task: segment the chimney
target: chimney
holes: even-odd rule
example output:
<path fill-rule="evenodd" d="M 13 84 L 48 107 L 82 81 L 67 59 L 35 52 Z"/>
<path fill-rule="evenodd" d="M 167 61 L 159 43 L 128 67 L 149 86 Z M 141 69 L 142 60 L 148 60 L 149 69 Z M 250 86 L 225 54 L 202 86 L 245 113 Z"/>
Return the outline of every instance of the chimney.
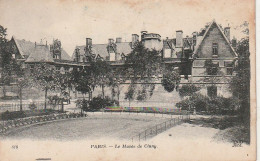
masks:
<path fill-rule="evenodd" d="M 35 43 L 35 49 L 36 47 L 36 41 Z"/>
<path fill-rule="evenodd" d="M 197 39 L 198 33 L 197 32 L 193 32 L 192 35 L 192 42 L 195 47 L 197 43 Z"/>
<path fill-rule="evenodd" d="M 110 38 L 109 40 L 108 38 L 108 44 L 113 44 L 114 43 L 114 39 Z"/>
<path fill-rule="evenodd" d="M 234 36 L 231 42 L 232 43 L 232 47 L 236 50 L 237 42 L 237 40 Z"/>
<path fill-rule="evenodd" d="M 90 38 L 86 38 L 86 46 L 87 48 L 91 46 L 92 46 L 92 39 Z"/>
<path fill-rule="evenodd" d="M 183 46 L 183 31 L 181 30 L 177 30 L 176 33 L 176 47 L 178 48 L 182 48 Z"/>
<path fill-rule="evenodd" d="M 147 31 L 141 31 L 141 41 L 143 41 L 144 35 L 148 34 L 147 33 Z"/>
<path fill-rule="evenodd" d="M 147 31 L 141 31 L 141 35 L 146 34 L 147 34 Z"/>
<path fill-rule="evenodd" d="M 132 48 L 134 48 L 134 47 L 137 41 L 138 43 L 139 39 L 139 35 L 135 34 L 132 34 L 132 41 L 131 45 L 132 43 Z"/>
<path fill-rule="evenodd" d="M 228 39 L 230 42 L 230 27 L 225 27 L 224 29 L 224 33 L 225 35 Z"/>
<path fill-rule="evenodd" d="M 117 37 L 116 39 L 116 43 L 121 43 L 122 42 L 122 38 L 121 37 Z"/>

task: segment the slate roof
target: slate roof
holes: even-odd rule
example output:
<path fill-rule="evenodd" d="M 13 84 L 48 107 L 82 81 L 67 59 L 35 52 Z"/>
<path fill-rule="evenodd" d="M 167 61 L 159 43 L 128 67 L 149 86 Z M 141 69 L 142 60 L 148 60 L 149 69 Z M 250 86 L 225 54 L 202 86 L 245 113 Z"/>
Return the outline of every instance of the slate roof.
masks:
<path fill-rule="evenodd" d="M 233 53 L 236 57 L 238 56 L 231 44 L 228 39 L 225 35 L 222 28 L 214 21 L 216 20 L 213 20 L 209 26 L 204 29 L 206 29 L 204 33 L 203 32 L 203 36 L 202 39 L 198 45 L 198 46 L 195 50 L 193 55 L 197 54 L 201 45 L 210 29 L 213 25 L 214 24 L 215 24 L 221 33 L 227 43 L 231 49 Z"/>
<path fill-rule="evenodd" d="M 72 57 L 68 55 L 68 53 L 63 49 L 61 49 L 61 60 L 70 60 L 71 62 L 72 58 Z"/>
<path fill-rule="evenodd" d="M 13 38 L 13 40 L 14 40 L 19 51 L 23 58 L 27 58 L 35 47 L 35 43 L 29 41 L 23 40 L 25 39 L 21 40 L 20 40 Z"/>
<path fill-rule="evenodd" d="M 132 49 L 131 47 L 131 43 L 129 42 L 124 42 L 120 43 L 116 43 L 117 47 L 117 53 L 121 53 L 120 54 L 124 53 L 126 55 L 130 53 L 131 53 Z"/>
<path fill-rule="evenodd" d="M 186 49 L 188 48 L 189 50 L 192 46 L 192 38 L 188 37 L 184 38 L 183 39 L 183 48 Z"/>
<path fill-rule="evenodd" d="M 163 40 L 163 45 L 164 47 L 168 47 L 173 49 L 176 45 L 176 38 L 171 39 Z M 183 47 L 186 48 L 191 48 L 192 44 L 192 38 L 190 37 L 185 37 L 187 38 L 183 38 Z"/>
<path fill-rule="evenodd" d="M 18 49 L 23 58 L 27 59 L 26 58 L 35 50 L 35 43 L 31 42 L 32 41 L 27 41 L 23 39 L 24 40 L 20 40 L 13 37 L 14 42 L 15 42 Z M 61 59 L 64 60 L 72 60 L 72 59 L 64 49 L 62 49 L 61 52 Z M 48 47 L 49 49 L 49 44 Z"/>
<path fill-rule="evenodd" d="M 34 47 L 34 48 L 31 52 L 31 53 L 25 62 L 29 63 L 44 62 L 54 62 L 54 61 L 51 54 L 50 53 L 48 46 L 44 45 L 36 45 L 36 47 Z"/>
<path fill-rule="evenodd" d="M 176 44 L 176 39 L 165 39 L 167 40 L 163 40 L 163 46 L 164 48 L 168 48 L 173 49 L 173 48 Z"/>
<path fill-rule="evenodd" d="M 109 54 L 107 50 L 107 45 L 109 44 L 94 44 L 92 45 L 92 49 L 93 55 L 94 53 L 97 57 L 98 54 L 105 59 L 105 58 L 110 55 Z M 119 43 L 116 43 L 116 45 L 117 53 L 122 54 L 123 52 L 126 56 L 128 54 L 132 51 L 131 47 L 131 43 L 127 42 L 123 42 Z M 85 45 L 82 46 L 77 46 L 75 47 L 79 49 L 80 56 L 83 56 L 85 54 L 84 47 L 85 49 Z M 74 57 L 75 53 L 75 50 L 74 52 L 72 57 Z"/>

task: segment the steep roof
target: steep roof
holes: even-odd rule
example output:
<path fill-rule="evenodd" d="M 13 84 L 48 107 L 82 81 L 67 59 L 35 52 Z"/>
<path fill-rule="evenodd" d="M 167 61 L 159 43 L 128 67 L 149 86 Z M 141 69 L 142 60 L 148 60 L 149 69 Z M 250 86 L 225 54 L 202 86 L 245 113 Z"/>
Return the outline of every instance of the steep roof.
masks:
<path fill-rule="evenodd" d="M 16 39 L 13 37 L 12 39 L 14 40 L 19 51 L 23 58 L 24 58 L 28 57 L 33 50 L 35 46 L 35 44 L 33 42 L 27 41 L 23 39 L 24 40 L 20 40 Z"/>
<path fill-rule="evenodd" d="M 183 48 L 191 48 L 192 44 L 192 38 L 190 37 L 185 37 L 187 38 L 183 38 Z"/>
<path fill-rule="evenodd" d="M 93 44 L 92 46 L 92 50 L 93 54 L 97 55 L 95 56 L 99 55 L 104 58 L 107 58 L 105 57 L 109 56 L 107 49 L 107 44 Z M 116 47 L 117 53 L 121 53 L 120 54 L 124 53 L 125 55 L 129 54 L 132 50 L 131 48 L 131 44 L 128 42 L 122 42 L 120 43 L 116 43 Z M 82 46 L 77 46 L 75 47 L 79 49 L 80 56 L 83 56 L 85 54 L 84 47 L 85 49 L 85 45 Z M 73 57 L 74 57 L 75 52 L 74 50 Z"/>
<path fill-rule="evenodd" d="M 170 47 L 168 48 L 173 49 L 173 46 L 177 45 L 176 44 L 176 39 L 165 39 L 167 40 L 163 40 L 163 47 L 165 48 L 166 47 Z"/>
<path fill-rule="evenodd" d="M 198 46 L 195 50 L 193 55 L 197 54 L 201 46 L 201 45 L 204 41 L 206 36 L 210 29 L 213 25 L 214 24 L 216 25 L 218 29 L 221 33 L 221 34 L 224 38 L 224 39 L 227 43 L 231 49 L 233 53 L 236 57 L 238 56 L 231 44 L 221 28 L 215 21 L 214 19 L 211 24 L 210 23 L 209 27 L 207 27 L 204 33 L 202 34 L 204 34 L 201 41 L 199 42 Z"/>
<path fill-rule="evenodd" d="M 129 42 L 123 42 L 119 43 L 116 43 L 117 47 L 117 53 L 121 53 L 119 54 L 124 53 L 126 55 L 130 53 L 131 53 L 132 49 L 131 47 L 131 43 Z"/>
<path fill-rule="evenodd" d="M 92 49 L 93 55 L 94 53 L 97 57 L 98 53 L 101 57 L 106 58 L 106 56 L 110 56 L 109 55 L 107 51 L 107 44 L 94 44 L 92 45 Z M 84 48 L 83 51 L 84 53 Z"/>
<path fill-rule="evenodd" d="M 68 53 L 63 49 L 61 49 L 61 60 L 70 60 L 71 62 L 72 58 L 72 57 L 68 55 Z"/>
<path fill-rule="evenodd" d="M 174 39 L 167 39 L 163 40 L 163 46 L 166 47 L 167 46 L 172 49 L 176 46 L 176 38 L 172 38 Z M 192 44 L 192 38 L 190 37 L 187 37 L 183 38 L 183 47 L 186 48 L 191 48 Z"/>
<path fill-rule="evenodd" d="M 16 39 L 17 38 L 12 37 L 12 38 L 16 44 L 17 47 L 19 51 L 23 58 L 27 58 L 33 51 L 34 53 L 35 47 L 35 43 L 29 41 Z M 64 60 L 72 60 L 72 59 L 64 49 L 62 49 L 61 52 L 61 59 Z M 48 47 L 49 49 L 49 44 Z"/>
<path fill-rule="evenodd" d="M 31 53 L 25 62 L 29 63 L 44 62 L 54 62 L 54 61 L 50 53 L 48 46 L 44 45 L 36 45 Z"/>

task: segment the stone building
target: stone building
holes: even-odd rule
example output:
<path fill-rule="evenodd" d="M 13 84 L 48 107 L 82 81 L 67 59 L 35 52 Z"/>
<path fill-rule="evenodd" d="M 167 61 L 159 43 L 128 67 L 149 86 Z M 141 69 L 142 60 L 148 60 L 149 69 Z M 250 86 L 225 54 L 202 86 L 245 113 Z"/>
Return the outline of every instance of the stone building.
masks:
<path fill-rule="evenodd" d="M 177 30 L 175 38 L 166 37 L 166 39 L 162 39 L 160 35 L 156 33 L 149 33 L 146 31 L 141 31 L 140 38 L 138 34 L 132 34 L 132 38 L 130 42 L 122 42 L 122 38 L 118 37 L 114 40 L 113 38 L 108 39 L 108 42 L 103 44 L 97 44 L 93 43 L 91 38 L 86 38 L 85 45 L 80 46 L 76 46 L 71 58 L 61 47 L 61 42 L 55 39 L 51 45 L 41 43 L 39 44 L 23 40 L 18 40 L 13 37 L 9 42 L 16 49 L 12 56 L 27 67 L 31 67 L 35 64 L 44 62 L 55 66 L 58 71 L 65 73 L 73 68 L 81 68 L 89 65 L 90 58 L 101 59 L 107 61 L 113 66 L 119 66 L 123 65 L 127 55 L 132 51 L 137 42 L 142 42 L 146 48 L 160 51 L 163 61 L 166 65 L 179 68 L 181 79 L 180 86 L 187 84 L 193 84 L 203 87 L 200 91 L 202 94 L 209 95 L 212 97 L 219 96 L 229 97 L 231 94 L 228 89 L 228 82 L 234 75 L 233 69 L 236 64 L 237 55 L 235 51 L 236 43 L 236 39 L 230 40 L 230 27 L 223 28 L 213 20 L 198 32 L 194 32 L 189 36 L 183 37 L 183 30 Z M 180 100 L 177 92 L 173 93 L 168 99 L 161 86 L 156 87 L 156 89 L 160 93 L 154 94 L 161 99 L 160 95 L 165 96 L 165 101 L 174 104 Z M 172 102 L 172 98 L 176 99 Z M 151 99 L 156 100 L 156 98 L 152 98 Z"/>
<path fill-rule="evenodd" d="M 51 45 L 41 43 L 34 43 L 29 41 L 16 39 L 17 38 L 12 37 L 8 44 L 7 44 L 10 49 L 12 49 L 12 58 L 16 60 L 19 65 L 20 63 L 22 68 L 33 68 L 34 65 L 40 63 L 46 63 L 55 66 L 57 70 L 61 71 L 62 72 L 66 72 L 71 66 L 76 65 L 71 59 L 71 58 L 64 49 L 61 48 L 61 42 L 55 39 Z M 0 87 L 0 98 L 3 97 L 18 97 L 18 89 L 16 83 L 17 78 L 13 77 L 11 77 L 15 79 L 11 79 L 10 83 L 6 84 L 1 84 Z M 25 93 L 24 95 L 29 94 L 29 93 Z M 33 95 L 36 95 L 32 93 L 30 93 Z M 1 79 L 1 74 L 0 77 Z"/>
<path fill-rule="evenodd" d="M 193 58 L 192 71 L 190 79 L 190 82 L 204 86 L 201 92 L 213 97 L 218 96 L 222 96 L 226 97 L 231 96 L 228 85 L 229 80 L 234 76 L 233 70 L 236 63 L 237 58 L 237 54 L 234 49 L 236 44 L 236 40 L 234 38 L 231 42 L 230 37 L 230 27 L 225 27 L 224 29 L 214 21 L 208 25 L 199 33 L 195 33 L 193 35 L 197 42 L 193 52 Z M 233 41 L 233 46 L 231 45 Z"/>
<path fill-rule="evenodd" d="M 92 53 L 93 58 L 101 59 L 108 61 L 113 65 L 123 64 L 125 57 L 133 50 L 135 42 L 141 41 L 147 49 L 155 49 L 161 52 L 165 64 L 177 67 L 180 69 L 181 78 L 181 85 L 188 84 L 194 84 L 202 87 L 201 92 L 202 94 L 214 96 L 223 96 L 227 97 L 231 95 L 228 89 L 228 83 L 231 77 L 234 76 L 233 70 L 237 57 L 237 55 L 234 49 L 236 45 L 236 39 L 230 40 L 230 27 L 223 28 L 214 20 L 208 24 L 198 32 L 193 32 L 191 36 L 183 37 L 183 30 L 176 30 L 176 38 L 168 38 L 162 40 L 160 35 L 155 33 L 149 33 L 146 31 L 141 31 L 141 38 L 136 34 L 132 34 L 132 42 L 122 42 L 120 38 L 116 38 L 115 43 L 113 38 L 108 39 L 108 44 L 93 44 L 91 38 L 86 38 L 86 45 L 76 46 L 75 50 L 72 56 L 72 59 L 77 62 L 87 62 L 87 57 Z M 214 68 L 216 72 L 209 73 L 209 68 Z M 207 67 L 206 63 L 211 63 Z"/>

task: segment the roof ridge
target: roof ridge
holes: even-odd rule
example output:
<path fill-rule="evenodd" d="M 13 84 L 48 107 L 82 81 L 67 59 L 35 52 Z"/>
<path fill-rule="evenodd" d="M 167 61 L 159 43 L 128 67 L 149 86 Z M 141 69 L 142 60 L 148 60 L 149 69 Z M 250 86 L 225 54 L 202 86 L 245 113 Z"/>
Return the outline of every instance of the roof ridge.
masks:
<path fill-rule="evenodd" d="M 237 54 L 232 46 L 228 40 L 226 36 L 223 32 L 219 26 L 214 19 L 209 25 L 204 34 L 202 38 L 202 39 L 198 45 L 198 46 L 195 50 L 193 56 L 196 54 L 197 54 L 198 51 L 201 46 L 202 42 L 204 41 L 206 36 L 209 31 L 209 30 L 212 26 L 214 24 L 214 22 L 221 33 L 224 38 L 227 43 L 228 41 L 228 45 L 232 48 L 231 49 L 237 58 Z"/>

